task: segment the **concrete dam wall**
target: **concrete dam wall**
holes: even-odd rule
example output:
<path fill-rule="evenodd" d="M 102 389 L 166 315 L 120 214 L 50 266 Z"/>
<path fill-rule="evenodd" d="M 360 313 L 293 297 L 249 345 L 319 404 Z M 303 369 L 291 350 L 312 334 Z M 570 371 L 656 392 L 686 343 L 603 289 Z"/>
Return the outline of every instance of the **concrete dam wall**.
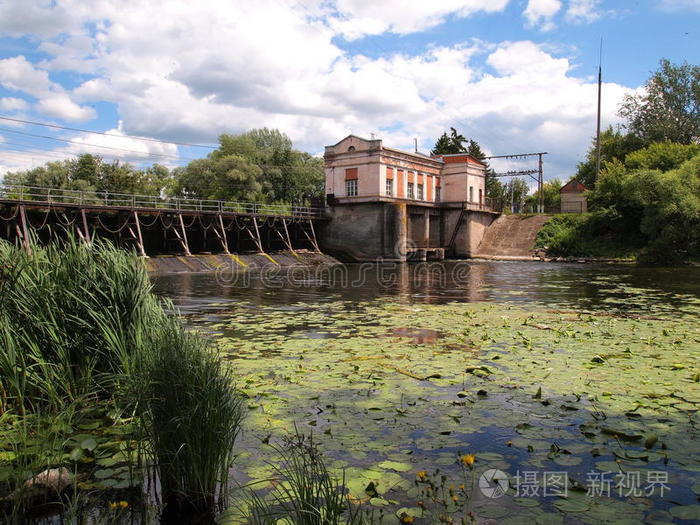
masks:
<path fill-rule="evenodd" d="M 144 259 L 146 267 L 151 275 L 162 275 L 176 273 L 197 273 L 216 272 L 222 269 L 230 271 L 253 271 L 272 268 L 276 266 L 284 268 L 299 267 L 313 267 L 340 264 L 337 260 L 330 256 L 316 252 L 299 250 L 301 251 L 286 252 L 235 254 L 205 254 L 185 256 L 178 255 L 168 256 L 161 256 Z"/>
<path fill-rule="evenodd" d="M 491 224 L 485 231 L 483 238 L 473 254 L 474 257 L 480 258 L 503 259 L 532 259 L 534 255 L 534 246 L 538 232 L 551 217 L 547 215 L 534 215 L 530 216 L 516 215 L 502 215 Z"/>

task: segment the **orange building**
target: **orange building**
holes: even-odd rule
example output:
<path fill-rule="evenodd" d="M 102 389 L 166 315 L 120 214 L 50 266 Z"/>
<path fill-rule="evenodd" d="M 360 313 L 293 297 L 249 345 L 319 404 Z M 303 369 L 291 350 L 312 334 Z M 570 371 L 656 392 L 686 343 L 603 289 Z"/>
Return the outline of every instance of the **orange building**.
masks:
<path fill-rule="evenodd" d="M 369 140 L 350 135 L 336 144 L 325 148 L 326 193 L 329 199 L 339 203 L 396 200 L 425 203 L 462 202 L 481 207 L 485 206 L 485 166 L 475 158 L 465 154 L 428 156 L 420 153 L 407 152 L 383 146 L 382 140 Z"/>

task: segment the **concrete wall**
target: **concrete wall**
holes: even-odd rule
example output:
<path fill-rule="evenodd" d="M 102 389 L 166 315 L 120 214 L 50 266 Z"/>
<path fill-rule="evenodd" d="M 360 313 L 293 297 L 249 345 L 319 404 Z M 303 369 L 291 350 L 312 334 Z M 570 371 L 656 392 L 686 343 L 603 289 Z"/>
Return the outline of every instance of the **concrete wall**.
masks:
<path fill-rule="evenodd" d="M 395 250 L 397 243 L 405 243 L 408 226 L 408 220 L 404 203 L 377 202 L 367 203 L 345 204 L 331 208 L 331 220 L 324 225 L 319 233 L 322 251 L 336 256 L 344 260 L 355 261 L 369 261 L 379 258 L 396 259 Z"/>
<path fill-rule="evenodd" d="M 486 230 L 498 215 L 492 213 L 479 211 L 465 211 L 462 217 L 452 251 L 450 255 L 457 257 L 470 257 L 477 252 L 476 250 L 484 236 Z M 446 246 L 449 243 L 460 216 L 460 208 L 443 209 L 444 235 L 444 242 Z"/>
<path fill-rule="evenodd" d="M 319 236 L 322 251 L 346 261 L 371 261 L 380 258 L 394 260 L 406 260 L 406 247 L 430 248 L 447 247 L 461 212 L 461 207 L 434 208 L 391 201 L 375 202 L 347 203 L 331 207 L 331 219 L 320 229 Z M 453 256 L 469 257 L 474 254 L 487 228 L 498 215 L 480 211 L 464 211 L 455 241 Z"/>

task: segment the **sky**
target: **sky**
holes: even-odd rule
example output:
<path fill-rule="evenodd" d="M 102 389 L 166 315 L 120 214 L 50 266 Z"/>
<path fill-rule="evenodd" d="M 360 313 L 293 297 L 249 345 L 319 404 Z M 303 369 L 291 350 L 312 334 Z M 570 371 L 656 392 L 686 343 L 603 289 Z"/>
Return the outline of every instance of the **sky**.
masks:
<path fill-rule="evenodd" d="M 276 128 L 288 134 L 296 147 L 317 155 L 349 134 L 383 139 L 385 146 L 412 150 L 415 137 L 420 151 L 429 152 L 438 137 L 451 127 L 478 141 L 488 154 L 498 155 L 545 151 L 545 178 L 568 179 L 584 157 L 595 131 L 598 65 L 602 38 L 603 95 L 602 126 L 621 125 L 617 107 L 626 94 L 642 93 L 644 83 L 662 58 L 700 65 L 700 0 L 164 0 L 0 0 L 0 175 L 88 152 L 138 165 L 163 164 L 172 168 L 211 152 L 221 133 L 240 133 L 253 128 Z M 498 170 L 533 167 L 522 161 L 495 165 Z"/>

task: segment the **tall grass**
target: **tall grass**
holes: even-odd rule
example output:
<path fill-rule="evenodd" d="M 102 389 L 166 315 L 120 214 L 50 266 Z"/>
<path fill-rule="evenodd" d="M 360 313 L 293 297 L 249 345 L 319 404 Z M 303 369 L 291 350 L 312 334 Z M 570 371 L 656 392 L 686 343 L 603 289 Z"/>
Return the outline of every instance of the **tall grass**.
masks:
<path fill-rule="evenodd" d="M 233 460 L 233 447 L 243 416 L 241 400 L 230 375 L 202 337 L 185 329 L 180 318 L 165 314 L 173 308 L 155 296 L 145 268 L 137 257 L 99 239 L 88 247 L 69 235 L 68 241 L 57 241 L 44 247 L 35 245 L 30 253 L 0 240 L 0 411 L 28 418 L 37 413 L 60 413 L 70 406 L 110 400 L 139 416 L 146 455 L 157 475 L 163 498 L 171 512 L 194 511 L 211 513 L 227 493 L 228 470 Z"/>
<path fill-rule="evenodd" d="M 345 479 L 334 478 L 328 471 L 320 452 L 313 442 L 312 436 L 306 437 L 296 432 L 286 445 L 275 449 L 282 462 L 281 466 L 273 465 L 276 476 L 276 486 L 266 495 L 252 493 L 248 507 L 244 514 L 249 525 L 275 525 L 279 523 L 298 525 L 362 525 L 367 522 L 360 507 L 353 507 L 348 500 Z"/>
<path fill-rule="evenodd" d="M 43 248 L 36 246 L 30 254 L 8 243 L 0 242 L 0 337 L 0 391 L 4 408 L 14 408 L 21 413 L 51 406 L 57 407 L 85 396 L 110 397 L 117 387 L 116 383 L 132 366 L 141 340 L 149 328 L 155 306 L 148 277 L 138 260 L 106 242 L 97 241 L 92 247 L 81 245 L 72 237 L 67 242 L 55 243 Z"/>
<path fill-rule="evenodd" d="M 240 430 L 244 412 L 241 395 L 236 391 L 230 372 L 225 368 L 217 355 L 213 353 L 205 339 L 184 329 L 178 319 L 164 317 L 158 331 L 152 339 L 149 351 L 144 357 L 143 366 L 134 390 L 140 399 L 137 412 L 150 440 L 149 450 L 156 467 L 167 515 L 195 512 L 209 512 L 224 505 L 228 491 L 229 470 L 234 458 L 233 446 Z"/>

